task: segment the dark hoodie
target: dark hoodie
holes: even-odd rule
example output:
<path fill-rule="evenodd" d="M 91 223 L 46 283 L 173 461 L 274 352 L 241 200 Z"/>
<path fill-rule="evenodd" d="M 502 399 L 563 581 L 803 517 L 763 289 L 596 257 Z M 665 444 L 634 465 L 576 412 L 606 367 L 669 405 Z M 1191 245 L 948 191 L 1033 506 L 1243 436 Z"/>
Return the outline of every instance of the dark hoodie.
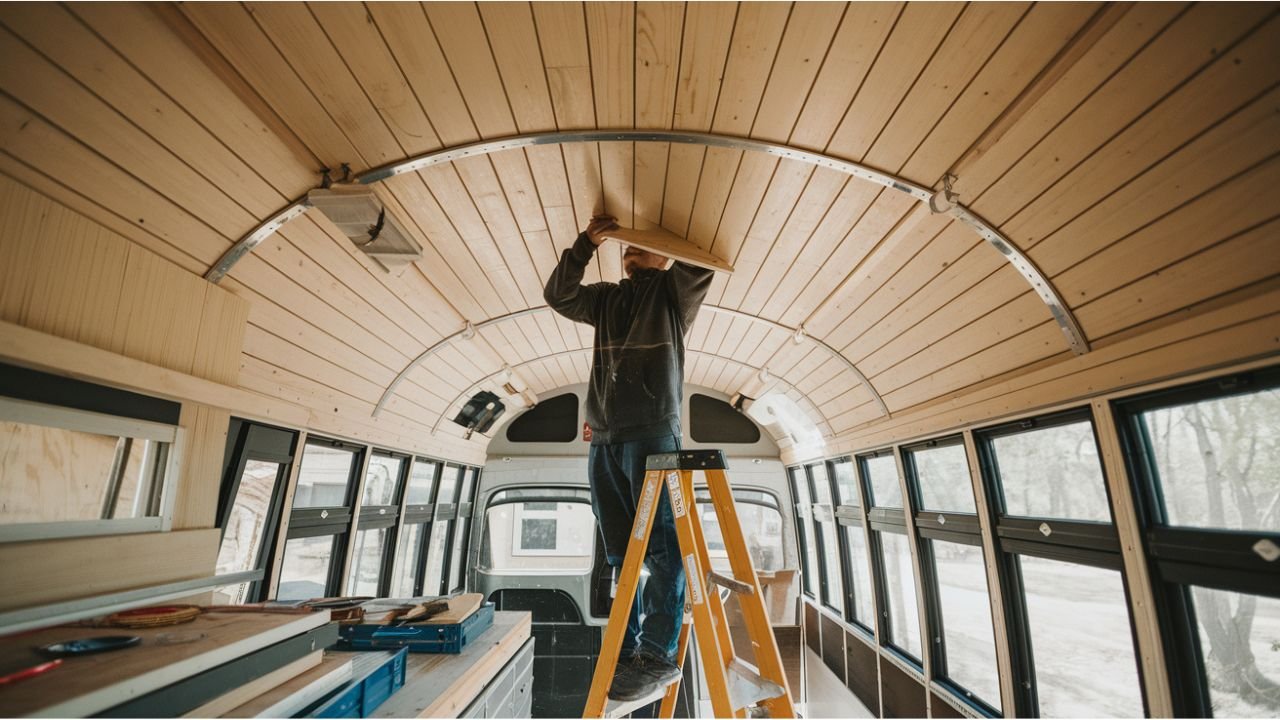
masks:
<path fill-rule="evenodd" d="M 563 252 L 560 262 L 545 286 L 544 298 L 551 307 L 566 318 L 595 327 L 593 362 L 586 407 L 587 422 L 592 431 L 592 444 L 610 444 L 671 435 L 681 438 L 680 415 L 683 382 L 685 337 L 710 286 L 714 272 L 676 261 L 669 270 L 641 269 L 617 283 L 580 284 L 596 248 L 585 233 L 581 233 L 571 248 Z"/>

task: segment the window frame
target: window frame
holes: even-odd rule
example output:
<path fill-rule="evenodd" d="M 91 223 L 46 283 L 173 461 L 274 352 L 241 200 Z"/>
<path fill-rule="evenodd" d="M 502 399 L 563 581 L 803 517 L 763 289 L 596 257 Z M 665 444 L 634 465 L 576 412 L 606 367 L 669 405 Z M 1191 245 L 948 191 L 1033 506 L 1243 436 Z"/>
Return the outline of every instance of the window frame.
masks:
<path fill-rule="evenodd" d="M 879 615 L 880 601 L 877 595 L 878 580 L 874 570 L 870 540 L 871 533 L 866 512 L 868 494 L 858 469 L 858 462 L 851 454 L 827 460 L 829 478 L 831 483 L 838 542 L 842 564 L 842 575 L 845 580 L 845 621 L 874 645 L 877 630 L 856 617 L 857 599 L 855 585 L 852 579 L 855 559 L 849 545 L 847 535 L 841 528 L 856 526 L 862 530 L 866 551 L 861 561 L 866 563 L 872 613 L 871 623 L 875 623 Z M 841 496 L 836 477 L 836 465 L 849 463 L 856 495 L 856 504 L 846 503 Z"/>
<path fill-rule="evenodd" d="M 921 645 L 921 657 L 916 657 L 907 649 L 899 646 L 892 641 L 889 593 L 882 537 L 883 533 L 899 535 L 907 542 L 908 554 L 912 556 L 912 539 L 907 517 L 912 501 L 905 489 L 901 488 L 902 507 L 872 506 L 866 510 L 867 547 L 872 556 L 873 583 L 875 587 L 879 644 L 917 674 L 924 675 L 926 644 L 929 639 L 929 629 L 921 623 L 917 606 L 916 615 Z M 858 453 L 854 457 L 861 490 L 866 500 L 874 503 L 875 499 L 868 461 L 879 457 L 890 457 L 895 459 L 895 478 L 901 487 L 902 478 L 898 476 L 900 459 L 895 446 Z M 911 584 L 916 584 L 915 564 L 916 559 L 912 557 Z M 915 587 L 918 603 L 922 588 Z"/>
<path fill-rule="evenodd" d="M 387 529 L 379 567 L 379 578 L 375 595 L 382 598 L 388 595 L 395 564 L 400 526 L 400 519 L 413 461 L 412 455 L 370 446 L 368 453 L 369 462 L 362 463 L 364 470 L 364 478 L 359 489 L 358 520 L 349 541 L 355 546 L 360 532 Z M 369 468 L 374 457 L 383 457 L 401 460 L 399 476 L 396 480 L 392 496 L 393 505 L 363 505 L 363 496 Z M 344 586 L 348 588 L 348 594 L 355 594 L 350 588 L 356 569 L 355 554 L 353 549 L 352 561 L 344 579 Z"/>
<path fill-rule="evenodd" d="M 978 510 L 978 498 L 973 498 L 975 513 L 947 510 L 924 509 L 923 494 L 915 458 L 916 452 L 957 446 L 965 455 L 965 481 L 970 493 L 974 493 L 964 434 L 960 432 L 898 446 L 906 487 L 903 503 L 910 506 L 917 536 L 917 546 L 923 584 L 921 590 L 925 605 L 927 628 L 922 630 L 930 643 L 930 680 L 945 688 L 955 700 L 966 705 L 976 713 L 989 717 L 999 717 L 1003 714 L 993 705 L 951 677 L 948 668 L 947 641 L 934 541 L 946 542 L 984 549 Z M 999 670 L 998 651 L 993 643 L 993 669 L 999 688 Z M 991 602 L 985 559 L 983 567 L 988 606 Z M 993 623 L 991 630 L 994 644 L 996 636 L 995 618 L 989 606 L 988 613 Z"/>
<path fill-rule="evenodd" d="M 325 597 L 341 595 L 345 586 L 347 568 L 346 551 L 354 540 L 351 534 L 363 483 L 362 473 L 366 468 L 365 456 L 372 450 L 369 446 L 323 436 L 309 434 L 303 443 L 299 444 L 297 455 L 298 470 L 291 489 L 294 493 L 303 473 L 306 447 L 312 445 L 337 449 L 353 453 L 343 506 L 292 507 L 281 548 L 281 562 L 279 573 L 283 576 L 283 563 L 289 540 L 317 537 L 328 535 L 333 536 L 333 546 L 325 588 Z M 275 578 L 276 596 L 279 597 L 279 578 Z"/>
<path fill-rule="evenodd" d="M 1116 571 L 1121 581 L 1140 698 L 1145 715 L 1150 711 L 1128 577 L 1115 520 L 1115 505 L 1100 443 L 1098 424 L 1089 404 L 1044 414 L 1025 417 L 972 430 L 995 553 L 1011 662 L 1014 707 L 1003 709 L 1007 717 L 1041 717 L 1025 583 L 1018 558 L 1022 555 Z M 994 438 L 1077 423 L 1087 420 L 1091 430 L 1111 523 L 1060 518 L 1013 516 L 1006 513 L 1003 484 L 993 442 Z M 1051 531 L 1047 534 L 1040 528 L 1045 525 Z"/>
<path fill-rule="evenodd" d="M 1250 394 L 1259 391 L 1280 389 L 1280 367 L 1274 366 L 1215 377 L 1110 401 L 1142 539 L 1164 653 L 1163 661 L 1170 680 L 1170 688 L 1176 716 L 1213 717 L 1212 698 L 1192 592 L 1193 586 L 1280 599 L 1280 563 L 1266 561 L 1251 549 L 1254 542 L 1267 538 L 1280 546 L 1280 532 L 1171 525 L 1165 507 L 1159 472 L 1142 414 L 1148 411 Z"/>
<path fill-rule="evenodd" d="M 419 597 L 424 595 L 424 586 L 429 540 L 434 520 L 436 501 L 445 465 L 445 461 L 425 456 L 412 455 L 401 494 L 401 508 L 397 521 L 395 558 L 393 562 L 391 576 L 395 576 L 395 571 L 402 563 L 411 562 L 416 558 L 420 560 L 415 568 L 411 597 Z M 413 473 L 419 463 L 429 464 L 434 467 L 431 483 L 428 503 L 409 505 L 408 500 L 408 492 Z M 415 546 L 406 548 L 405 556 L 401 556 L 399 550 L 399 541 L 402 533 L 408 533 L 407 527 L 420 524 L 422 528 Z"/>
<path fill-rule="evenodd" d="M 801 595 L 817 600 L 819 596 L 815 591 L 812 578 L 815 578 L 815 569 L 810 567 L 808 556 L 808 539 L 805 533 L 805 526 L 806 520 L 812 530 L 811 502 L 805 504 L 804 508 L 799 501 L 798 488 L 801 477 L 808 478 L 802 465 L 796 465 L 787 468 L 788 482 L 788 488 L 791 493 L 794 519 L 797 538 L 797 545 L 801 570 Z"/>

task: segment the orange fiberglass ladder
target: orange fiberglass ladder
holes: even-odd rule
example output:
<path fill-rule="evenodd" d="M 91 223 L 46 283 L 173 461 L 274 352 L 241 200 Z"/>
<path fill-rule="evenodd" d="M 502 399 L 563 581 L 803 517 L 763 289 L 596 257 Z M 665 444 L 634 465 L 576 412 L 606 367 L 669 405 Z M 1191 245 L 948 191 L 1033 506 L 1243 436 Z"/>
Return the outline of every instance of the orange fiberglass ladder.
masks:
<path fill-rule="evenodd" d="M 677 648 L 677 663 L 683 670 L 691 628 L 695 633 L 715 717 L 754 717 L 791 718 L 795 716 L 778 648 L 769 620 L 725 472 L 726 464 L 721 450 L 701 450 L 653 455 L 647 458 L 645 478 L 625 559 L 584 711 L 583 718 L 620 717 L 661 698 L 659 717 L 672 718 L 680 680 L 643 698 L 626 702 L 608 700 L 607 694 L 614 675 L 663 484 L 670 501 L 686 573 L 686 610 Z M 703 471 L 718 520 L 733 576 L 725 576 L 712 569 L 693 490 L 693 472 Z M 735 655 L 719 587 L 737 594 L 758 668 Z"/>

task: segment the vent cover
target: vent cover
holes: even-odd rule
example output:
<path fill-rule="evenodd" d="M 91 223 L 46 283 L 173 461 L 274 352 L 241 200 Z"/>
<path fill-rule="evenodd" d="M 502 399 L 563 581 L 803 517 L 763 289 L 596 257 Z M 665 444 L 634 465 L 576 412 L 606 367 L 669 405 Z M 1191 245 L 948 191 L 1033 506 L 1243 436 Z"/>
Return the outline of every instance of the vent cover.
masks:
<path fill-rule="evenodd" d="M 358 185 L 334 185 L 329 188 L 319 188 L 308 192 L 308 203 L 320 211 L 361 250 L 388 272 L 397 269 L 422 258 L 422 248 L 406 231 L 394 214 L 386 210 L 370 186 Z"/>

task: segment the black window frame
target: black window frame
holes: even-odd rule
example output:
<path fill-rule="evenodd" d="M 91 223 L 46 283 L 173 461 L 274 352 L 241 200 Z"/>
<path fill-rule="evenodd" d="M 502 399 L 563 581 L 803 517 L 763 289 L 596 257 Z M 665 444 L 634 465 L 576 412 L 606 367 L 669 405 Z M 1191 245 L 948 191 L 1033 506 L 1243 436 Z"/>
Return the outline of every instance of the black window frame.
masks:
<path fill-rule="evenodd" d="M 923 495 L 914 454 L 922 451 L 950 447 L 965 447 L 964 433 L 958 433 L 899 446 L 906 488 L 904 504 L 910 505 L 916 533 L 917 550 L 924 587 L 920 588 L 925 604 L 927 627 L 922 629 L 923 642 L 930 642 L 930 660 L 931 680 L 950 692 L 953 698 L 978 714 L 989 717 L 1002 717 L 998 709 L 951 677 L 948 671 L 947 643 L 936 557 L 932 542 L 939 541 L 983 548 L 980 520 L 976 512 L 977 496 L 973 498 L 975 513 L 969 513 L 950 510 L 924 509 Z M 973 494 L 971 472 L 966 451 L 966 479 Z M 999 667 L 997 659 L 993 669 L 999 679 Z M 993 615 L 992 638 L 996 637 Z"/>
<path fill-rule="evenodd" d="M 842 565 L 845 595 L 844 599 L 845 607 L 844 618 L 846 623 L 874 644 L 875 628 L 856 617 L 857 599 L 856 584 L 853 580 L 853 562 L 867 563 L 868 583 L 870 587 L 872 615 L 871 622 L 875 622 L 879 607 L 876 595 L 878 583 L 870 555 L 870 534 L 866 512 L 868 493 L 863 484 L 856 459 L 850 454 L 826 460 L 828 476 L 831 483 L 837 539 Z M 853 480 L 855 498 L 843 498 L 836 477 L 836 466 L 848 463 Z M 869 551 L 861 558 L 856 558 L 849 546 L 847 533 L 842 530 L 846 527 L 858 527 L 863 533 L 864 543 Z M 845 500 L 850 499 L 856 501 L 851 503 Z"/>
<path fill-rule="evenodd" d="M 467 576 L 467 559 L 474 527 L 474 513 L 475 501 L 481 481 L 482 471 L 481 467 L 464 465 L 459 477 L 459 485 L 456 495 L 456 506 L 448 551 L 447 566 L 443 573 L 446 584 L 452 585 L 447 592 L 459 592 L 466 588 Z M 456 585 L 450 583 L 455 567 L 454 562 L 458 563 L 458 581 Z M 461 547 L 455 547 L 460 541 Z"/>
<path fill-rule="evenodd" d="M 412 594 L 415 598 L 424 595 L 425 573 L 430 535 L 433 526 L 436 502 L 445 462 L 436 458 L 414 455 L 404 485 L 402 501 L 402 517 L 399 527 L 400 533 L 407 534 L 409 526 L 422 525 L 418 540 L 413 547 L 405 547 L 406 557 L 400 558 L 400 562 L 413 562 L 415 566 Z M 408 492 L 413 473 L 419 463 L 433 465 L 429 503 L 408 504 Z M 399 553 L 399 538 L 397 538 L 396 552 Z"/>
<path fill-rule="evenodd" d="M 442 462 L 434 490 L 435 499 L 433 520 L 424 541 L 428 544 L 424 558 L 423 576 L 422 580 L 423 594 L 444 595 L 449 593 L 447 586 L 450 578 L 450 561 L 454 539 L 455 525 L 458 514 L 458 500 L 463 484 L 464 476 L 467 466 L 459 463 Z M 429 566 L 430 540 L 430 532 L 434 530 L 438 523 L 446 523 L 443 539 L 441 570 L 434 589 L 427 586 L 426 570 Z M 447 472 L 456 472 L 456 479 L 451 492 L 451 497 L 446 499 L 439 496 Z"/>
<path fill-rule="evenodd" d="M 354 539 L 350 537 L 351 526 L 360 487 L 360 474 L 364 466 L 364 454 L 369 451 L 368 446 L 341 440 L 315 435 L 308 435 L 298 449 L 299 476 L 295 483 L 300 482 L 306 447 L 312 445 L 334 448 L 353 453 L 343 506 L 292 507 L 281 553 L 286 553 L 289 540 L 326 536 L 332 536 L 333 545 L 325 587 L 325 596 L 336 596 L 343 593 L 345 578 L 345 555 L 348 544 Z"/>
<path fill-rule="evenodd" d="M 802 504 L 799 498 L 798 483 L 808 476 L 801 465 L 787 467 L 788 485 L 792 498 L 793 513 L 801 571 L 801 594 L 817 601 L 818 595 L 814 590 L 813 579 L 817 570 L 810 567 L 808 556 L 808 544 L 809 540 L 804 532 L 806 519 L 811 523 L 809 503 Z"/>
<path fill-rule="evenodd" d="M 1191 590 L 1193 586 L 1280 599 L 1280 563 L 1266 561 L 1251 549 L 1254 543 L 1267 538 L 1280 546 L 1280 532 L 1169 525 L 1158 469 L 1142 414 L 1147 411 L 1249 394 L 1258 391 L 1280 389 L 1280 365 L 1229 374 L 1112 401 L 1111 405 L 1139 524 L 1164 651 L 1164 663 L 1169 676 L 1175 717 L 1212 717 L 1212 700 Z"/>
<path fill-rule="evenodd" d="M 383 598 L 389 594 L 392 571 L 397 552 L 399 519 L 414 457 L 409 454 L 373 447 L 369 449 L 370 463 L 361 463 L 365 468 L 365 484 L 368 480 L 368 468 L 372 467 L 372 458 L 377 457 L 387 457 L 401 460 L 400 472 L 396 481 L 392 505 L 364 505 L 361 497 L 355 534 L 350 541 L 356 543 L 360 533 L 369 530 L 387 529 L 379 569 L 379 577 L 376 595 Z M 357 571 L 354 552 L 349 574 L 353 575 Z M 349 589 L 352 576 L 344 579 Z"/>
<path fill-rule="evenodd" d="M 875 497 L 867 460 L 883 457 L 895 458 L 895 480 L 898 473 L 896 448 L 891 447 L 855 454 L 855 464 L 864 498 L 871 506 L 866 510 L 865 526 L 867 530 L 867 544 L 872 556 L 873 583 L 875 587 L 878 612 L 877 618 L 880 647 L 923 675 L 924 670 L 923 659 L 915 656 L 908 650 L 893 643 L 891 639 L 892 618 L 890 612 L 882 533 L 889 533 L 902 536 L 907 543 L 910 555 L 910 539 L 906 519 L 911 502 L 906 493 L 902 493 L 902 507 L 874 506 Z M 923 647 L 928 640 L 928 628 L 919 625 L 920 640 Z M 914 568 L 909 581 L 914 584 L 916 580 Z M 918 608 L 913 608 L 917 618 L 919 623 Z M 917 594 L 923 591 L 920 587 L 915 587 Z"/>
<path fill-rule="evenodd" d="M 844 583 L 843 560 L 839 550 L 838 525 L 835 520 L 835 492 L 832 486 L 831 469 L 824 460 L 804 465 L 804 471 L 809 487 L 813 528 L 819 568 L 819 591 L 817 598 L 822 606 L 844 617 L 844 607 L 835 607 L 828 599 L 837 592 L 842 602 L 847 599 L 848 593 Z M 836 562 L 836 571 L 841 575 L 835 579 L 839 585 L 834 587 L 827 565 L 827 528 L 831 531 L 830 541 L 835 544 Z M 818 488 L 820 483 L 815 474 L 814 467 L 823 467 L 826 478 L 827 497 L 831 500 L 826 503 L 819 502 Z M 830 516 L 827 520 L 820 519 L 822 515 Z"/>
<path fill-rule="evenodd" d="M 1029 556 L 1117 571 L 1120 576 L 1143 712 L 1150 713 L 1128 575 L 1124 565 L 1114 514 L 1115 506 L 1100 444 L 1098 427 L 1091 408 L 1087 405 L 1002 423 L 972 430 L 997 560 L 996 568 L 1001 590 L 1011 661 L 1015 708 L 1003 708 L 1006 716 L 1040 718 L 1037 685 L 1029 617 L 1019 556 Z M 999 437 L 1083 422 L 1090 425 L 1111 523 L 1060 518 L 1014 516 L 1006 514 L 1002 481 L 992 439 Z M 1047 535 L 1041 528 L 1046 525 L 1050 531 Z"/>

